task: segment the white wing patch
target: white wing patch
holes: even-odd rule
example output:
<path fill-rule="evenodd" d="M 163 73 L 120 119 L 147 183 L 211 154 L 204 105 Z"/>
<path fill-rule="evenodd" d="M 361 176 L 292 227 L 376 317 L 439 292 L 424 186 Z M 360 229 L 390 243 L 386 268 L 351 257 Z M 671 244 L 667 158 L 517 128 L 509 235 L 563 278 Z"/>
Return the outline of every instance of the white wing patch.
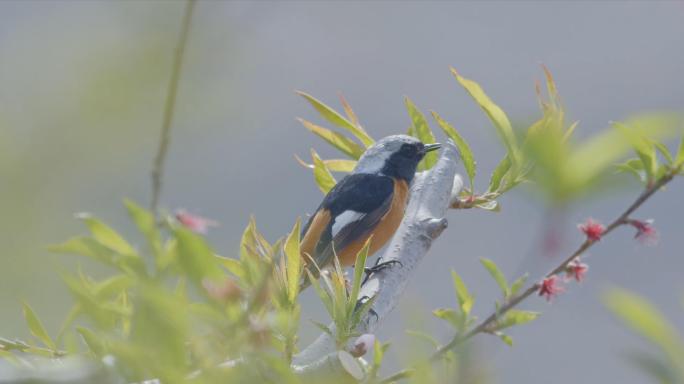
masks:
<path fill-rule="evenodd" d="M 344 227 L 353 222 L 357 221 L 362 218 L 366 214 L 350 210 L 348 210 L 335 217 L 332 227 L 332 236 L 335 237 Z"/>

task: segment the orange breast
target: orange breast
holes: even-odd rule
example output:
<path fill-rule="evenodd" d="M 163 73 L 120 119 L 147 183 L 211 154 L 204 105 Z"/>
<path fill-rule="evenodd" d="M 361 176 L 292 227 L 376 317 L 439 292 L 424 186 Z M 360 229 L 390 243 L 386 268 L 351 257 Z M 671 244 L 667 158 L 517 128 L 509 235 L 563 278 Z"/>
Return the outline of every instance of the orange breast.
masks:
<path fill-rule="evenodd" d="M 395 179 L 393 197 L 391 204 L 388 211 L 381 219 L 374 229 L 367 235 L 360 238 L 348 245 L 338 256 L 341 264 L 345 266 L 352 266 L 355 262 L 356 256 L 370 236 L 373 236 L 369 251 L 369 256 L 375 253 L 387 243 L 392 237 L 400 225 L 404 215 L 405 209 L 408 199 L 408 184 L 404 181 Z"/>

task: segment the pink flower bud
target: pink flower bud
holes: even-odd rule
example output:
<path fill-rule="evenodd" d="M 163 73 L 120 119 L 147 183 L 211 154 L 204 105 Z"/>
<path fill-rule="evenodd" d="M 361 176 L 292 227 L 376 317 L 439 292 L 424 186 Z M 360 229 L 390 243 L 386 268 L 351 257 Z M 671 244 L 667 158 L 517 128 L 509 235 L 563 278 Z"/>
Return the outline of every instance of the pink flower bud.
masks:
<path fill-rule="evenodd" d="M 589 268 L 587 264 L 582 263 L 578 257 L 571 261 L 566 268 L 566 278 L 570 279 L 574 278 L 578 282 L 583 281 L 586 274 Z"/>
<path fill-rule="evenodd" d="M 218 226 L 218 222 L 197 215 L 191 214 L 186 211 L 181 209 L 176 211 L 175 217 L 183 226 L 196 233 L 201 234 L 206 234 L 211 226 L 212 227 Z"/>
<path fill-rule="evenodd" d="M 565 290 L 561 285 L 558 276 L 554 275 L 544 279 L 539 285 L 539 295 L 545 297 L 549 302 L 553 298 L 559 294 L 564 292 Z"/>
<path fill-rule="evenodd" d="M 605 230 L 605 228 L 602 224 L 590 218 L 583 224 L 579 224 L 578 227 L 586 236 L 588 240 L 593 241 L 599 241 L 601 238 Z"/>
<path fill-rule="evenodd" d="M 654 220 L 650 219 L 648 220 L 628 220 L 627 223 L 635 228 L 637 231 L 634 237 L 638 240 L 643 244 L 651 246 L 657 245 L 659 239 L 659 235 L 657 231 L 653 225 Z"/>
<path fill-rule="evenodd" d="M 357 338 L 351 351 L 348 351 L 355 357 L 360 357 L 365 355 L 373 346 L 375 342 L 375 336 L 372 334 L 363 334 Z"/>

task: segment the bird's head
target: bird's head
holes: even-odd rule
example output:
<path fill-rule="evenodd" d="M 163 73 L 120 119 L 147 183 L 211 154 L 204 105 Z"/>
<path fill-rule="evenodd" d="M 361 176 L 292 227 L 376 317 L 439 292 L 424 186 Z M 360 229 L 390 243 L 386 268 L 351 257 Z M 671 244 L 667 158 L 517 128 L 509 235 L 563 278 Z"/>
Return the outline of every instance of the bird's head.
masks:
<path fill-rule="evenodd" d="M 368 148 L 359 160 L 353 172 L 354 173 L 361 173 L 380 174 L 405 180 L 410 183 L 414 177 L 418 164 L 424 157 L 429 152 L 440 148 L 441 144 L 424 144 L 418 139 L 405 135 L 392 135 L 379 140 L 375 144 Z"/>

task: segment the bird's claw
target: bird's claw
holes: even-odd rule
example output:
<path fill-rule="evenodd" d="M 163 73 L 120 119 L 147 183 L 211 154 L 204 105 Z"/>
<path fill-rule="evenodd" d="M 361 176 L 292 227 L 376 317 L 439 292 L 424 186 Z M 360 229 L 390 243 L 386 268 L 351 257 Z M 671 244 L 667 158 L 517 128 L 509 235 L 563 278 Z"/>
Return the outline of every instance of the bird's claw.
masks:
<path fill-rule="evenodd" d="M 399 260 L 393 259 L 384 262 L 380 262 L 380 259 L 378 259 L 375 265 L 371 267 L 364 268 L 365 276 L 363 282 L 362 280 L 362 285 L 366 283 L 373 274 L 378 272 L 384 269 L 392 266 L 396 264 L 403 267 L 403 264 Z"/>

